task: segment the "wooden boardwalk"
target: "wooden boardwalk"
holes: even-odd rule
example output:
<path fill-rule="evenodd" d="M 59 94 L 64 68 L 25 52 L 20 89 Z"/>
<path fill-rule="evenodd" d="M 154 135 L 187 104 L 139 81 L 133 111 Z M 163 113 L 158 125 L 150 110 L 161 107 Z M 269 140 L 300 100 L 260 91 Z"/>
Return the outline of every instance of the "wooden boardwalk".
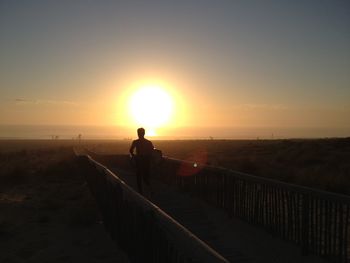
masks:
<path fill-rule="evenodd" d="M 148 199 L 167 213 L 227 259 L 231 262 L 297 262 L 306 263 L 327 262 L 319 257 L 311 255 L 305 256 L 301 256 L 301 249 L 294 244 L 284 241 L 277 237 L 272 236 L 263 229 L 256 227 L 234 218 L 230 218 L 221 210 L 208 205 L 202 201 L 187 194 L 181 193 L 177 191 L 173 188 L 158 181 L 152 180 L 153 195 L 146 191 L 145 195 Z M 116 166 L 109 165 L 108 168 L 116 174 L 130 186 L 136 189 L 136 178 L 133 172 L 123 170 Z"/>

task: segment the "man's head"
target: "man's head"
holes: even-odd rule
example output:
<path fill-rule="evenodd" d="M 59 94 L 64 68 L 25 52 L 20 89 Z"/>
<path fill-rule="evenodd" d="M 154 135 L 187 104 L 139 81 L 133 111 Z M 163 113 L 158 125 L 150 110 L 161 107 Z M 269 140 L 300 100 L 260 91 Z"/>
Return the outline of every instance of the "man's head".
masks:
<path fill-rule="evenodd" d="M 144 138 L 145 134 L 145 129 L 143 128 L 139 128 L 138 127 L 137 132 L 139 138 Z"/>

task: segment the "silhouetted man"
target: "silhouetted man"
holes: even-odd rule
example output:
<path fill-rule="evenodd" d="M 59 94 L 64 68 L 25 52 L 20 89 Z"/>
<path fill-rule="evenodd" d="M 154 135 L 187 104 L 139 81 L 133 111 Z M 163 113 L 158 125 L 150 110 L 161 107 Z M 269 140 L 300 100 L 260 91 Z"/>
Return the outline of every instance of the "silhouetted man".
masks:
<path fill-rule="evenodd" d="M 152 154 L 154 149 L 152 142 L 144 138 L 145 134 L 145 129 L 139 128 L 137 132 L 139 139 L 133 141 L 129 151 L 132 157 L 134 157 L 136 161 L 137 173 L 137 184 L 139 193 L 143 195 L 143 180 L 150 188 L 150 170 Z M 133 153 L 136 147 L 136 155 Z"/>

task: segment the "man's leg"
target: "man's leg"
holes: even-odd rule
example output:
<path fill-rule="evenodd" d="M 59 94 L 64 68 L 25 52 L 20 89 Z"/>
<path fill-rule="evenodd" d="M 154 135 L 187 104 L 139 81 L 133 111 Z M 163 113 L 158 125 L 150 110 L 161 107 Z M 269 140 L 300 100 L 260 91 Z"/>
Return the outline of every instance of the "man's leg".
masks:
<path fill-rule="evenodd" d="M 143 185 L 142 174 L 139 170 L 137 173 L 137 180 L 138 192 L 141 194 L 143 194 Z"/>
<path fill-rule="evenodd" d="M 144 178 L 143 176 L 144 181 L 148 188 L 149 193 L 152 197 L 154 195 L 153 190 L 151 186 L 151 160 L 152 159 L 148 158 L 145 160 L 144 171 Z"/>
<path fill-rule="evenodd" d="M 150 158 L 145 158 L 145 161 L 143 165 L 144 176 L 143 178 L 145 183 L 149 186 L 150 186 Z"/>
<path fill-rule="evenodd" d="M 137 182 L 138 192 L 141 194 L 143 194 L 143 175 L 142 166 L 142 162 L 139 158 L 139 161 L 138 159 L 136 163 L 137 165 L 137 173 L 136 171 L 137 178 Z"/>

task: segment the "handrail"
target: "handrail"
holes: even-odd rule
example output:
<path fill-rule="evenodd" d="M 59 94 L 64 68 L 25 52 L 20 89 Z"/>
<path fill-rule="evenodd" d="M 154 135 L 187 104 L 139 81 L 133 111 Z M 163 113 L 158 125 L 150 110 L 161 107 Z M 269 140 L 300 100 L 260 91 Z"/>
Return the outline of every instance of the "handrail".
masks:
<path fill-rule="evenodd" d="M 88 169 L 86 173 L 86 178 L 89 184 L 91 190 L 97 200 L 103 216 L 107 230 L 111 233 L 112 237 L 117 240 L 120 246 L 137 262 L 200 262 L 227 263 L 228 261 L 189 231 L 164 212 L 158 207 L 146 199 L 130 187 L 106 167 L 92 158 L 88 155 L 78 157 L 83 161 L 86 160 L 96 169 Z"/>
<path fill-rule="evenodd" d="M 311 252 L 338 262 L 350 262 L 350 196 L 343 195 L 286 183 L 267 178 L 259 177 L 223 168 L 170 158 L 166 157 L 159 166 L 154 168 L 154 172 L 163 182 L 177 186 L 180 190 L 191 193 L 215 206 L 223 209 L 231 216 L 238 217 L 252 224 L 262 226 L 270 232 L 300 245 L 304 254 Z"/>
<path fill-rule="evenodd" d="M 350 196 L 338 193 L 331 192 L 327 191 L 299 185 L 288 183 L 274 179 L 258 176 L 256 176 L 227 168 L 218 166 L 207 165 L 179 159 L 169 157 L 165 157 L 164 159 L 170 161 L 182 163 L 186 163 L 190 165 L 196 164 L 197 171 L 205 169 L 211 169 L 214 171 L 221 171 L 222 173 L 226 173 L 232 176 L 249 181 L 254 182 L 265 184 L 278 185 L 279 187 L 283 187 L 287 189 L 297 191 L 301 193 L 305 193 L 317 196 L 317 195 L 325 197 L 330 199 L 344 202 L 350 205 Z"/>

